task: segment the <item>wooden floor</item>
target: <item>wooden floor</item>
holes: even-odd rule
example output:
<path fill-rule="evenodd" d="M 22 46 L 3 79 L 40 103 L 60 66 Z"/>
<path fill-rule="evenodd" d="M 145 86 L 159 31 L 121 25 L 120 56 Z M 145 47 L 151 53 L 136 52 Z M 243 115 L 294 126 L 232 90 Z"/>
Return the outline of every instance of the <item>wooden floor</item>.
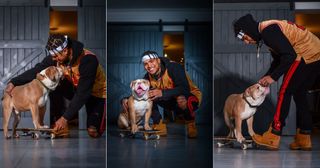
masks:
<path fill-rule="evenodd" d="M 312 136 L 313 147 L 313 151 L 293 151 L 289 149 L 289 145 L 293 140 L 293 136 L 282 136 L 280 146 L 280 150 L 276 151 L 272 151 L 253 149 L 242 150 L 237 144 L 234 148 L 227 148 L 229 147 L 220 148 L 214 147 L 214 168 L 320 168 L 320 134 L 318 133 Z"/>
<path fill-rule="evenodd" d="M 33 140 L 30 136 L 26 137 L 21 136 L 19 139 L 4 139 L 2 130 L 0 133 L 0 154 L 0 168 L 45 168 L 50 167 L 79 168 L 83 167 L 90 168 L 106 168 L 106 140 L 105 135 L 99 139 L 95 139 L 91 138 L 87 135 L 87 131 L 71 130 L 71 138 L 61 139 L 53 139 L 55 140 L 47 139 L 42 137 L 38 140 Z"/>
<path fill-rule="evenodd" d="M 110 168 L 212 168 L 212 137 L 210 133 L 212 132 L 212 126 L 198 126 L 199 135 L 197 139 L 189 139 L 185 137 L 184 125 L 172 124 L 168 124 L 168 137 L 161 137 L 160 140 L 150 140 L 146 141 L 142 138 L 138 137 L 134 139 L 130 138 L 122 138 L 120 137 L 116 127 L 108 127 L 107 148 L 107 167 Z"/>

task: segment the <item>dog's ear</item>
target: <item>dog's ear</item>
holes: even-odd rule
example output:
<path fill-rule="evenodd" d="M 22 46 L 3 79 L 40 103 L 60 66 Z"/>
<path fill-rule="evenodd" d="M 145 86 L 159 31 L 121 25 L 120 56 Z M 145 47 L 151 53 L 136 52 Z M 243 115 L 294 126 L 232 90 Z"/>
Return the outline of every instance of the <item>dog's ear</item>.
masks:
<path fill-rule="evenodd" d="M 39 73 L 37 73 L 36 78 L 37 79 L 41 81 L 45 78 L 44 76 Z"/>
<path fill-rule="evenodd" d="M 149 80 L 145 80 L 147 85 L 151 86 L 150 85 L 150 81 Z"/>
<path fill-rule="evenodd" d="M 132 81 L 130 84 L 130 88 L 134 88 L 133 87 L 136 81 Z"/>
<path fill-rule="evenodd" d="M 251 88 L 247 88 L 244 93 L 244 97 L 250 97 L 249 89 Z"/>

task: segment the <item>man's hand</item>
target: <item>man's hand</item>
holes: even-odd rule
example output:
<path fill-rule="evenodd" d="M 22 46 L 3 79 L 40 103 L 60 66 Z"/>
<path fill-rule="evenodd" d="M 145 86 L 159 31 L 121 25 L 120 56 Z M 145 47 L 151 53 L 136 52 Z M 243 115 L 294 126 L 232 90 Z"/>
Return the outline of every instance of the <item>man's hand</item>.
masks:
<path fill-rule="evenodd" d="M 162 90 L 158 89 L 153 89 L 155 90 L 151 90 L 148 92 L 150 100 L 152 100 L 152 101 L 156 99 L 157 98 L 162 97 Z"/>
<path fill-rule="evenodd" d="M 57 130 L 58 132 L 58 130 L 66 128 L 68 123 L 67 124 L 67 120 L 63 117 L 60 117 L 55 123 L 54 131 L 55 130 Z"/>
<path fill-rule="evenodd" d="M 5 91 L 7 93 L 11 96 L 12 96 L 11 93 L 14 87 L 15 87 L 11 82 L 6 86 Z"/>
<path fill-rule="evenodd" d="M 274 82 L 276 82 L 270 77 L 272 76 L 268 75 L 266 76 L 265 76 L 258 81 L 258 83 L 265 87 L 269 86 L 270 85 Z"/>

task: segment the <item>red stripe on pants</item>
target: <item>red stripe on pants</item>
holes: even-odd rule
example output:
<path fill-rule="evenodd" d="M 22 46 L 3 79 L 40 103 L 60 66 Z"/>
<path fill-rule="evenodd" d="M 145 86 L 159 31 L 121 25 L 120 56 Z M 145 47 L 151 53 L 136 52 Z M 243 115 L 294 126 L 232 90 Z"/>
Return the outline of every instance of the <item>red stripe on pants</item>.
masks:
<path fill-rule="evenodd" d="M 279 131 L 280 131 L 281 126 L 280 117 L 281 109 L 284 97 L 285 92 L 290 81 L 300 62 L 301 61 L 294 61 L 294 62 L 290 67 L 285 77 L 282 85 L 280 89 L 278 100 L 277 106 L 276 108 L 276 112 L 274 116 L 274 128 Z"/>

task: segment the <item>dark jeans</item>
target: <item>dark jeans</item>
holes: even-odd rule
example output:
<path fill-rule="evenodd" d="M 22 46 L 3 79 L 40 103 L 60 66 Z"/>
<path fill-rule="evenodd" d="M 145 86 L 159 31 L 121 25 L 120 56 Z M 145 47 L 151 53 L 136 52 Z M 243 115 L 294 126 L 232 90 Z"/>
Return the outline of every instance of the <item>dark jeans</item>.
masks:
<path fill-rule="evenodd" d="M 173 98 L 169 100 L 157 100 L 153 101 L 153 106 L 152 113 L 151 117 L 154 123 L 157 124 L 160 122 L 161 118 L 162 118 L 158 108 L 158 105 L 169 111 L 174 110 L 177 114 L 178 115 L 183 115 L 184 119 L 187 121 L 195 120 L 195 112 L 199 107 L 199 102 L 197 98 L 193 95 L 189 95 L 191 96 L 185 96 L 187 100 L 187 109 L 184 110 L 178 107 L 176 98 Z"/>

